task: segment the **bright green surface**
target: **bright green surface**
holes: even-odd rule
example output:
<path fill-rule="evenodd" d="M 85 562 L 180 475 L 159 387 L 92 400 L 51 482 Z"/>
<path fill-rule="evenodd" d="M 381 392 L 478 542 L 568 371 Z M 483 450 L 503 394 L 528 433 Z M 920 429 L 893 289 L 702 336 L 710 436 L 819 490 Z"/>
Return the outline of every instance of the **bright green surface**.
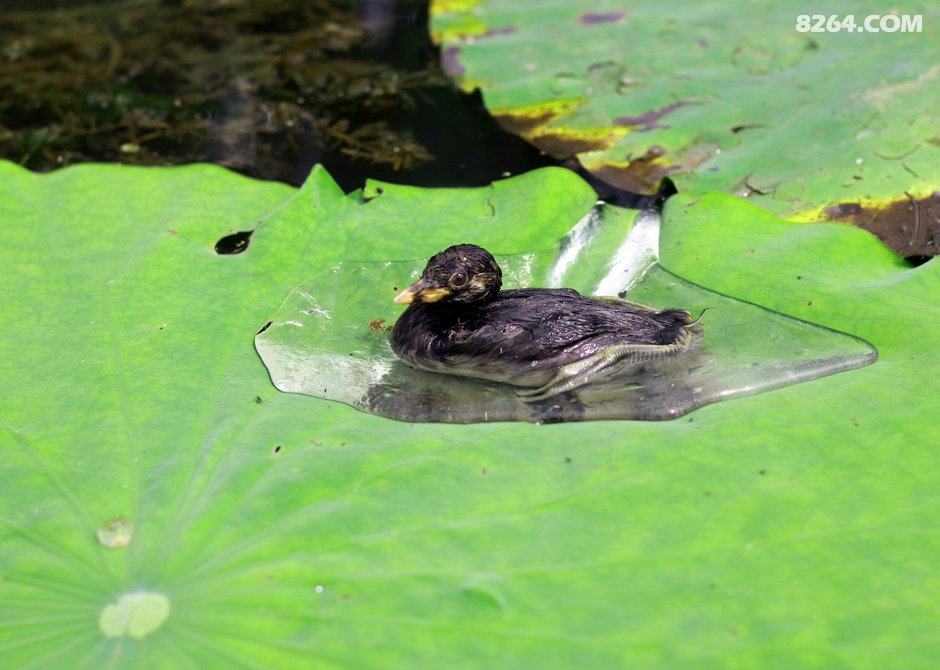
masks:
<path fill-rule="evenodd" d="M 543 171 L 462 193 L 391 187 L 367 205 L 342 196 L 321 170 L 299 191 L 242 178 L 216 168 L 146 169 L 88 166 L 37 177 L 6 163 L 0 166 L 0 224 L 4 232 L 0 402 L 0 657 L 9 668 L 290 668 L 539 667 L 933 668 L 940 652 L 936 629 L 938 586 L 936 404 L 940 375 L 934 352 L 939 319 L 940 264 L 910 269 L 866 233 L 840 225 L 793 225 L 725 195 L 670 201 L 663 238 L 663 265 L 702 285 L 868 339 L 882 355 L 874 366 L 707 408 L 673 423 L 602 422 L 558 425 L 408 425 L 377 418 L 336 403 L 275 391 L 251 345 L 256 330 L 294 287 L 338 259 L 380 260 L 425 257 L 450 242 L 473 240 L 501 253 L 516 253 L 559 237 L 593 205 L 593 192 L 566 171 Z M 264 218 L 245 254 L 220 258 L 211 249 L 220 235 L 254 226 Z M 95 535 L 103 523 L 124 516 L 135 526 L 126 547 L 105 548 Z M 140 595 L 166 597 L 169 615 L 154 628 L 162 609 Z"/>
<path fill-rule="evenodd" d="M 432 26 L 445 50 L 460 49 L 456 55 L 465 88 L 481 87 L 488 107 L 496 113 L 522 113 L 527 106 L 576 102 L 556 120 L 526 135 L 535 139 L 547 136 L 608 138 L 609 147 L 596 151 L 577 150 L 588 169 L 599 171 L 605 165 L 624 165 L 650 152 L 665 151 L 657 163 L 671 171 L 680 191 L 718 190 L 748 196 L 773 213 L 823 218 L 820 208 L 829 204 L 871 198 L 903 198 L 905 190 L 920 198 L 940 187 L 940 117 L 934 93 L 940 83 L 940 4 L 923 2 L 888 5 L 872 0 L 842 0 L 817 6 L 794 1 L 739 4 L 720 0 L 626 4 L 613 0 L 573 3 L 567 0 L 481 0 L 475 3 L 438 3 Z M 797 32 L 797 17 L 802 14 L 853 15 L 859 27 L 869 15 L 894 13 L 921 17 L 921 32 Z M 587 23 L 580 20 L 585 13 L 614 20 Z M 661 111 L 659 119 L 642 116 Z M 616 125 L 625 116 L 636 120 Z"/>

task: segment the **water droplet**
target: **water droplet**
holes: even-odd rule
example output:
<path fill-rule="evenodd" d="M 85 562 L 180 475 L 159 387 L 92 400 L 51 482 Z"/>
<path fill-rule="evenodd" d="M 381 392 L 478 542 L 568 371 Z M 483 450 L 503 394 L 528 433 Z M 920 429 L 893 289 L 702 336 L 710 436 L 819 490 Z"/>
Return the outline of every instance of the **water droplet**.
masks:
<path fill-rule="evenodd" d="M 134 529 L 134 524 L 125 517 L 121 516 L 107 521 L 98 528 L 97 533 L 97 538 L 100 544 L 109 548 L 120 548 L 128 545 L 132 540 Z"/>
<path fill-rule="evenodd" d="M 324 586 L 319 584 L 315 586 L 315 591 L 318 595 L 324 592 Z"/>
<path fill-rule="evenodd" d="M 99 627 L 105 637 L 112 638 L 127 636 L 136 639 L 141 639 L 157 630 L 168 617 L 170 609 L 170 601 L 164 594 L 147 591 L 135 591 L 123 594 L 103 608 L 99 617 Z"/>

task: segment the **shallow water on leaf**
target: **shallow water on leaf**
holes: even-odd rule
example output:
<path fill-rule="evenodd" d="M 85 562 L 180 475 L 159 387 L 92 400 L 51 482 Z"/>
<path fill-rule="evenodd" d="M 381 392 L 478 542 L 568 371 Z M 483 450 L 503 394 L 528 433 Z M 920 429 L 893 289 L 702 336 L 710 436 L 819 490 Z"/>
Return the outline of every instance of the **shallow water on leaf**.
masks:
<path fill-rule="evenodd" d="M 680 354 L 629 365 L 598 381 L 542 401 L 530 403 L 519 398 L 514 387 L 499 383 L 411 369 L 395 357 L 388 344 L 388 333 L 403 308 L 391 302 L 396 294 L 419 277 L 427 259 L 381 263 L 342 262 L 289 294 L 268 325 L 256 336 L 256 347 L 275 385 L 281 390 L 343 402 L 368 412 L 404 421 L 465 423 L 499 421 L 551 422 L 614 419 L 658 420 L 675 418 L 709 403 L 754 394 L 871 364 L 878 355 L 871 345 L 853 336 L 808 323 L 704 289 L 679 278 L 655 263 L 658 220 L 641 216 L 628 235 L 612 245 L 598 217 L 584 219 L 555 249 L 514 256 L 496 256 L 504 272 L 504 287 L 541 286 L 571 286 L 585 294 L 614 295 L 658 308 L 681 307 L 700 317 L 690 349 Z"/>

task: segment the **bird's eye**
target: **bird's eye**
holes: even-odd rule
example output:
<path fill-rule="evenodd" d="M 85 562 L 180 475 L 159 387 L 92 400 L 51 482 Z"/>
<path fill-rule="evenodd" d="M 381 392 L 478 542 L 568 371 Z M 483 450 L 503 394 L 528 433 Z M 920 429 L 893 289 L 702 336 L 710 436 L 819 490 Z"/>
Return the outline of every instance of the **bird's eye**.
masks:
<path fill-rule="evenodd" d="M 468 279 L 466 274 L 462 272 L 457 272 L 452 274 L 449 280 L 450 284 L 455 287 L 460 287 L 466 284 Z"/>

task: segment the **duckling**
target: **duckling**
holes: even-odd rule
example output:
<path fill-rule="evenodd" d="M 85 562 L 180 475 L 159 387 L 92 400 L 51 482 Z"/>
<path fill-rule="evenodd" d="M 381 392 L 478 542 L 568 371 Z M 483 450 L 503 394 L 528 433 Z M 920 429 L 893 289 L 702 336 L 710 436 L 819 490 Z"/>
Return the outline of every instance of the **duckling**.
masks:
<path fill-rule="evenodd" d="M 610 297 L 587 297 L 570 288 L 525 288 L 502 291 L 502 271 L 493 256 L 483 248 L 469 243 L 449 247 L 431 257 L 418 281 L 400 293 L 393 302 L 409 305 L 390 333 L 390 345 L 395 354 L 408 365 L 422 370 L 487 379 L 523 388 L 516 393 L 525 401 L 543 400 L 578 387 L 632 363 L 682 352 L 690 346 L 692 321 L 690 313 L 683 309 L 659 310 Z"/>

